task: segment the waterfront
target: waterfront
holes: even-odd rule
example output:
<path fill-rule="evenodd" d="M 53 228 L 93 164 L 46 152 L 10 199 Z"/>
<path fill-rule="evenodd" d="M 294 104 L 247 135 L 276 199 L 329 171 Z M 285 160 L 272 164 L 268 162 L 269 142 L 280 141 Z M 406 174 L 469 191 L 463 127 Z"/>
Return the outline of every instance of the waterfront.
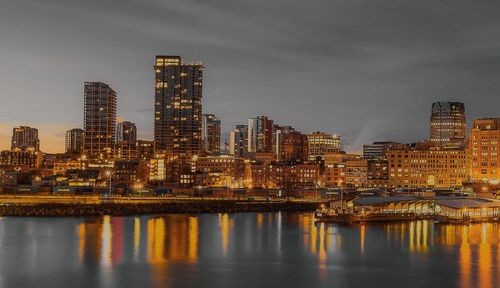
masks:
<path fill-rule="evenodd" d="M 449 225 L 423 221 L 345 226 L 313 223 L 313 213 L 274 213 L 251 213 L 117 217 L 47 218 L 4 217 L 0 219 L 0 287 L 46 287 L 55 286 L 88 287 L 400 287 L 499 287 L 500 227 L 498 223 L 487 223 L 467 225 Z"/>

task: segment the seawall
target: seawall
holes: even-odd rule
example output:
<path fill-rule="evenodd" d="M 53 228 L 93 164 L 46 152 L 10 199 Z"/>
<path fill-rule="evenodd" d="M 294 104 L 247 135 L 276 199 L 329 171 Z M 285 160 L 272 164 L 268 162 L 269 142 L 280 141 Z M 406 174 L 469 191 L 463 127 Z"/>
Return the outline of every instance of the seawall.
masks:
<path fill-rule="evenodd" d="M 101 216 L 105 215 L 116 216 L 124 216 L 133 215 L 179 213 L 186 214 L 209 213 L 259 212 L 288 211 L 313 211 L 319 207 L 320 203 L 316 202 L 295 202 L 291 201 L 277 202 L 257 202 L 222 200 L 206 200 L 204 201 L 189 201 L 148 203 L 130 203 L 114 202 L 94 204 L 58 203 L 20 204 L 4 204 L 0 206 L 0 216 L 44 217 L 65 217 L 72 216 L 76 217 L 87 216 Z"/>

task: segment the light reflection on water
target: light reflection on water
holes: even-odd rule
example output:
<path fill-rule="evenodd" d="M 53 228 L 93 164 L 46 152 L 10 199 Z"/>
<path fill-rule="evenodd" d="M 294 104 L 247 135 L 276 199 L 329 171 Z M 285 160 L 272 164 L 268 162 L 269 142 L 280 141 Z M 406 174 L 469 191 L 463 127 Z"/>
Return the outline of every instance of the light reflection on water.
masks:
<path fill-rule="evenodd" d="M 424 221 L 346 226 L 314 222 L 312 213 L 242 213 L 234 214 L 174 215 L 154 216 L 85 218 L 0 218 L 0 287 L 43 286 L 61 286 L 70 278 L 74 287 L 187 287 L 253 287 L 257 286 L 320 287 L 355 287 L 369 285 L 376 288 L 378 283 L 384 283 L 383 287 L 396 287 L 410 277 L 415 280 L 405 286 L 478 287 L 499 287 L 500 234 L 498 222 L 467 225 L 448 225 Z"/>

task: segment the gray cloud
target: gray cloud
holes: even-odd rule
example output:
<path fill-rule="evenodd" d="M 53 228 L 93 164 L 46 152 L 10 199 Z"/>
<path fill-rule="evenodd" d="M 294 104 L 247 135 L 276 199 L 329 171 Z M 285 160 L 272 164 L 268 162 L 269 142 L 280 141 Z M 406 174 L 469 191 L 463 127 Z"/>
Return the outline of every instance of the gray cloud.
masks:
<path fill-rule="evenodd" d="M 42 121 L 60 127 L 62 123 L 82 123 L 82 81 L 95 80 L 109 83 L 119 94 L 119 116 L 137 122 L 141 134 L 148 138 L 152 133 L 152 116 L 148 113 L 153 105 L 153 62 L 155 54 L 179 54 L 189 61 L 203 61 L 206 66 L 204 111 L 217 114 L 222 118 L 225 132 L 251 115 L 266 114 L 282 124 L 290 124 L 304 131 L 323 130 L 345 135 L 355 150 L 364 143 L 377 140 L 413 141 L 427 137 L 429 109 L 432 102 L 440 100 L 456 100 L 465 102 L 469 119 L 487 116 L 498 116 L 500 81 L 500 3 L 493 1 L 390 1 L 314 0 L 306 1 L 276 0 L 272 1 L 212 0 L 107 0 L 74 1 L 70 0 L 5 0 L 0 3 L 0 82 L 1 90 L 0 122 L 31 122 Z"/>

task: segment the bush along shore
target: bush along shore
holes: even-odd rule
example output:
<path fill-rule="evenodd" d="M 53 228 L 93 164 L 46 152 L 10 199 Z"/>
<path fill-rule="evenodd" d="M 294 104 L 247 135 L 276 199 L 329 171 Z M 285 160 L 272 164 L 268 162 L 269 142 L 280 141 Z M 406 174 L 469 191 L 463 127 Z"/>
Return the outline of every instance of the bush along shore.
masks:
<path fill-rule="evenodd" d="M 319 207 L 320 203 L 302 202 L 252 202 L 230 201 L 197 201 L 192 202 L 142 203 L 138 204 L 126 203 L 77 204 L 48 203 L 38 204 L 13 204 L 0 206 L 0 216 L 46 217 L 62 217 L 73 216 L 77 217 L 86 216 L 101 216 L 105 215 L 116 216 L 143 215 L 144 214 L 165 214 L 169 213 L 176 214 L 218 213 L 251 212 L 262 212 L 285 211 L 295 212 L 304 211 L 313 211 Z"/>

